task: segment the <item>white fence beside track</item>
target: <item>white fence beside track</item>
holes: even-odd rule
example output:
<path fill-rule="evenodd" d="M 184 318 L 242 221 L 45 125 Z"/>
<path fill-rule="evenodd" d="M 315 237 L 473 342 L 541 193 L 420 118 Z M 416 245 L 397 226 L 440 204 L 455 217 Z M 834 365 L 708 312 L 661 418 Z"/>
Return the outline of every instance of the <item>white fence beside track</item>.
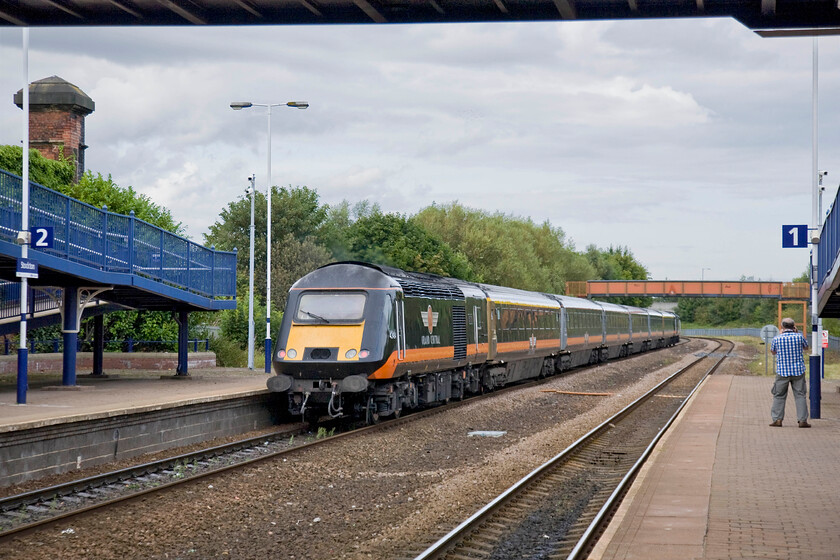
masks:
<path fill-rule="evenodd" d="M 725 329 L 681 329 L 681 334 L 685 336 L 748 336 L 760 338 L 761 328 L 727 328 Z M 840 337 L 829 335 L 829 339 L 828 350 L 840 351 Z M 810 345 L 811 340 L 809 336 L 808 341 Z"/>

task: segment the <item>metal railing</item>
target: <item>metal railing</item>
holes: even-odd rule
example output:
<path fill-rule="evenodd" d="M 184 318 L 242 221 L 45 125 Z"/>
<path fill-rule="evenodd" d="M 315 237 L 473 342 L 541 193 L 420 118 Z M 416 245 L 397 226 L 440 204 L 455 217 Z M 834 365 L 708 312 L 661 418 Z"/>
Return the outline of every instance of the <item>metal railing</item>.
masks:
<path fill-rule="evenodd" d="M 840 196 L 839 190 L 826 218 L 820 233 L 817 268 L 817 286 L 821 287 L 834 266 L 837 258 L 840 253 L 840 205 L 836 203 Z"/>
<path fill-rule="evenodd" d="M 747 336 L 761 338 L 761 328 L 724 328 L 722 329 L 682 329 L 681 334 L 685 336 Z M 833 350 L 840 351 L 840 337 L 829 335 L 829 344 L 828 349 Z"/>
<path fill-rule="evenodd" d="M 54 247 L 47 249 L 32 248 L 30 256 L 36 260 L 39 252 L 48 254 L 101 271 L 135 274 L 212 299 L 236 297 L 236 251 L 226 252 L 205 247 L 135 217 L 133 211 L 127 216 L 99 209 L 37 184 L 30 183 L 30 224 L 39 227 L 53 227 Z M 22 178 L 0 169 L 0 240 L 14 242 L 21 225 Z"/>
<path fill-rule="evenodd" d="M 17 282 L 0 281 L 0 320 L 20 316 L 20 290 L 21 284 Z M 29 307 L 27 312 L 31 317 L 40 312 L 52 310 L 57 308 L 55 302 L 45 293 L 30 286 L 28 292 L 28 299 Z"/>

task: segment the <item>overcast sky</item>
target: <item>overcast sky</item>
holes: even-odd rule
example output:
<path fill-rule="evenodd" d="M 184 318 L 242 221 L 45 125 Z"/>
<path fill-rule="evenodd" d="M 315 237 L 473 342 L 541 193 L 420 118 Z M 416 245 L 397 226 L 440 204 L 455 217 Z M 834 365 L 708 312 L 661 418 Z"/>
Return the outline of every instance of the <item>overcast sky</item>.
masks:
<path fill-rule="evenodd" d="M 806 224 L 811 218 L 812 41 L 808 38 L 764 39 L 730 19 L 448 25 L 202 28 L 35 28 L 30 31 L 29 80 L 57 75 L 83 89 L 96 103 L 96 111 L 86 119 L 86 168 L 108 175 L 168 208 L 198 242 L 229 202 L 242 195 L 251 172 L 265 189 L 266 161 L 266 110 L 231 111 L 229 102 L 281 103 L 298 99 L 311 103 L 305 112 L 283 107 L 272 110 L 273 184 L 314 187 L 326 204 L 367 199 L 386 210 L 412 214 L 430 204 L 456 201 L 474 208 L 532 218 L 562 228 L 579 251 L 591 244 L 628 246 L 655 279 L 755 279 L 788 281 L 807 269 L 807 249 L 781 249 L 781 224 Z M 840 38 L 820 38 L 820 168 L 828 170 L 824 208 L 829 206 L 840 182 Z M 3 26 L 0 30 L 0 144 L 19 144 L 22 134 L 21 112 L 11 99 L 22 86 L 22 30 Z"/>

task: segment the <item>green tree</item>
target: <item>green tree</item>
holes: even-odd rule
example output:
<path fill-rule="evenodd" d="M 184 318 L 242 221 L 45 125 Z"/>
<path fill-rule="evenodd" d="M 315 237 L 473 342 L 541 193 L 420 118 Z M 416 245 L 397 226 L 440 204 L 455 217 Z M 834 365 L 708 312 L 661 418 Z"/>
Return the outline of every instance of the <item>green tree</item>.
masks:
<path fill-rule="evenodd" d="M 467 208 L 455 202 L 450 204 L 429 206 L 415 216 L 414 220 L 464 255 L 471 264 L 478 278 L 487 283 L 536 291 L 563 293 L 566 281 L 592 279 L 596 272 L 583 256 L 575 252 L 573 245 L 565 239 L 565 235 L 561 228 L 553 227 L 547 222 L 537 225 L 531 220 L 498 213 L 492 214 Z"/>
<path fill-rule="evenodd" d="M 57 161 L 46 158 L 37 149 L 29 149 L 29 161 L 30 181 L 34 182 L 48 188 L 62 192 L 67 186 L 72 184 L 75 173 L 75 165 L 71 162 L 64 159 Z M 4 145 L 0 147 L 0 168 L 16 175 L 22 176 L 22 148 L 18 146 Z"/>
<path fill-rule="evenodd" d="M 117 185 L 109 174 L 106 178 L 102 174 L 86 171 L 78 183 L 71 184 L 61 190 L 64 194 L 87 203 L 98 208 L 107 207 L 108 211 L 128 216 L 132 210 L 136 217 L 160 228 L 176 234 L 183 235 L 184 229 L 182 223 L 176 222 L 169 210 L 155 203 L 147 196 L 136 192 L 131 186 L 124 188 Z"/>
<path fill-rule="evenodd" d="M 316 243 L 311 236 L 299 241 L 290 233 L 281 238 L 279 243 L 273 243 L 271 264 L 272 304 L 275 309 L 285 309 L 289 289 L 301 277 L 333 260 L 330 251 L 326 248 Z M 266 282 L 263 276 L 259 282 L 255 281 L 255 292 L 260 293 L 265 293 Z"/>
<path fill-rule="evenodd" d="M 274 187 L 272 189 L 272 212 L 271 287 L 272 309 L 283 309 L 292 283 L 305 274 L 332 260 L 332 253 L 318 240 L 324 238 L 341 245 L 344 227 L 330 221 L 330 207 L 320 204 L 318 192 L 307 187 Z M 249 196 L 242 196 L 227 205 L 205 235 L 206 245 L 213 245 L 220 250 L 238 249 L 237 268 L 237 293 L 246 295 L 237 297 L 237 315 L 247 314 L 248 299 L 247 292 L 249 271 L 250 223 L 251 200 Z M 264 193 L 256 192 L 255 197 L 254 292 L 264 299 L 266 288 L 267 199 Z M 232 321 L 230 312 L 223 314 L 223 321 Z M 272 324 L 280 325 L 272 312 Z"/>
<path fill-rule="evenodd" d="M 322 228 L 327 220 L 329 208 L 319 203 L 319 197 L 316 191 L 307 187 L 279 188 L 275 186 L 272 190 L 272 245 L 280 243 L 288 233 L 300 242 L 310 237 L 317 244 Z M 250 245 L 250 196 L 241 196 L 222 210 L 218 218 L 205 235 L 205 243 L 227 251 L 237 248 L 240 256 L 237 260 L 238 276 L 246 276 L 249 264 L 248 253 Z M 255 270 L 265 273 L 266 257 L 267 207 L 265 194 L 257 192 L 255 196 Z"/>
<path fill-rule="evenodd" d="M 349 253 L 354 259 L 392 266 L 415 272 L 425 272 L 470 280 L 475 278 L 472 268 L 464 255 L 452 249 L 448 244 L 429 232 L 419 224 L 401 214 L 383 214 L 378 211 L 358 219 L 348 228 L 347 237 Z"/>
<path fill-rule="evenodd" d="M 238 305 L 236 309 L 222 311 L 220 319 L 221 332 L 224 338 L 235 343 L 242 349 L 246 349 L 248 340 L 248 308 L 249 294 L 244 289 L 240 301 L 244 301 L 244 305 Z M 263 297 L 255 293 L 254 301 L 255 343 L 255 348 L 264 348 L 266 316 L 266 309 Z M 276 339 L 283 313 L 272 305 L 272 340 Z"/>
<path fill-rule="evenodd" d="M 381 209 L 377 203 L 370 203 L 367 199 L 351 205 L 346 199 L 337 205 L 329 207 L 327 218 L 320 230 L 319 237 L 324 246 L 330 250 L 334 259 L 339 261 L 352 259 L 354 257 L 350 254 L 348 234 L 353 223 L 358 219 L 382 213 Z"/>
<path fill-rule="evenodd" d="M 156 344 L 150 344 L 145 341 L 177 341 L 178 327 L 172 316 L 171 312 L 159 311 L 121 311 L 106 315 L 105 320 L 106 331 L 110 334 L 109 338 L 113 340 L 125 340 L 132 339 L 136 341 L 135 350 L 143 350 L 147 351 L 160 350 L 160 346 Z M 178 346 L 173 343 L 165 345 L 166 350 L 173 350 Z M 122 349 L 117 347 L 120 343 L 115 343 L 113 350 Z"/>
<path fill-rule="evenodd" d="M 649 276 L 647 269 L 636 260 L 629 248 L 620 246 L 616 248 L 612 246 L 605 250 L 598 248 L 594 245 L 588 245 L 585 255 L 587 260 L 597 271 L 598 279 L 605 280 L 648 280 Z M 649 307 L 654 300 L 649 297 L 635 297 L 628 297 L 598 298 L 615 303 L 640 307 Z"/>

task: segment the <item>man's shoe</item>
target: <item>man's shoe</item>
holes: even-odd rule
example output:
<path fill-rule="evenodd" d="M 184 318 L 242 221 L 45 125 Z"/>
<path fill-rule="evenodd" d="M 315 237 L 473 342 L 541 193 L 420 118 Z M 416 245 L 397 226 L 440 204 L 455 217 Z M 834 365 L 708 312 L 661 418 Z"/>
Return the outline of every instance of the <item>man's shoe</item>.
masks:
<path fill-rule="evenodd" d="M 769 424 L 770 427 L 782 427 L 782 420 L 776 420 Z"/>
<path fill-rule="evenodd" d="M 809 428 L 812 426 L 806 421 L 799 421 L 798 424 L 800 428 Z"/>

